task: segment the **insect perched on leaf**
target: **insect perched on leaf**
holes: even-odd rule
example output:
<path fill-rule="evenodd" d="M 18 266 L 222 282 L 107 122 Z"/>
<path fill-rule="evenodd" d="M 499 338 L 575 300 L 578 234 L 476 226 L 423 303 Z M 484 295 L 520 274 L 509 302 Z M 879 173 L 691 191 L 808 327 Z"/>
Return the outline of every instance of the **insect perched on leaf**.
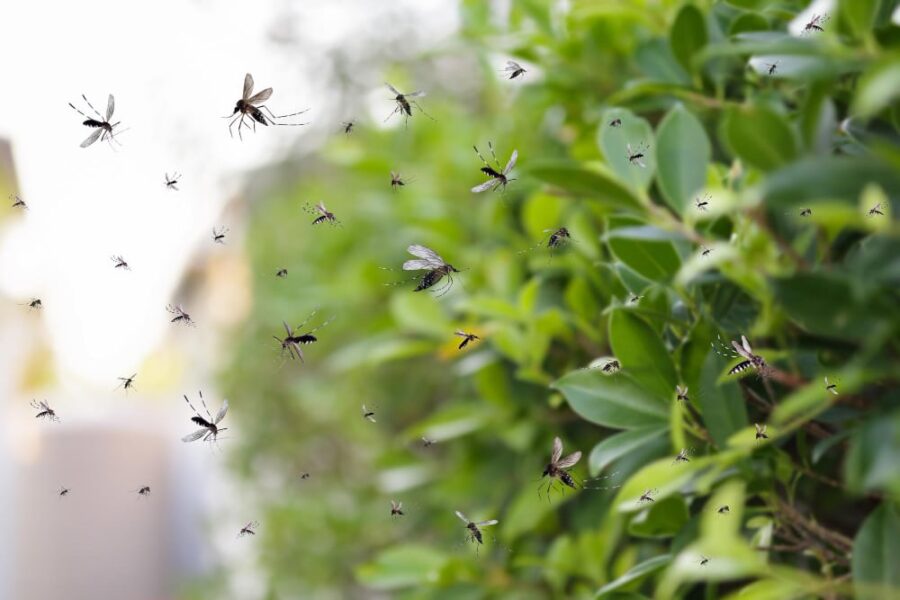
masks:
<path fill-rule="evenodd" d="M 688 455 L 693 451 L 690 449 L 682 448 L 675 458 L 673 463 L 684 462 L 690 462 Z"/>
<path fill-rule="evenodd" d="M 483 535 L 480 528 L 496 525 L 499 521 L 495 519 L 478 522 L 474 522 L 467 518 L 464 514 L 459 511 L 455 511 L 456 516 L 464 522 L 467 529 L 467 540 L 474 543 L 483 544 Z"/>
<path fill-rule="evenodd" d="M 243 537 L 247 535 L 256 535 L 256 530 L 259 526 L 259 523 L 255 521 L 251 521 L 241 528 L 239 532 L 238 537 Z"/>
<path fill-rule="evenodd" d="M 506 65 L 502 71 L 509 74 L 508 79 L 511 80 L 525 74 L 527 71 L 516 62 L 511 60 L 507 60 Z"/>
<path fill-rule="evenodd" d="M 70 492 L 69 488 L 63 486 L 62 488 L 61 486 L 57 492 L 59 497 L 63 497 L 67 496 Z"/>
<path fill-rule="evenodd" d="M 756 429 L 755 438 L 756 440 L 763 439 L 768 439 L 767 430 L 767 425 L 762 425 L 758 424 L 754 424 Z"/>
<path fill-rule="evenodd" d="M 362 414 L 363 418 L 369 421 L 374 423 L 376 422 L 374 410 L 368 409 L 364 403 L 362 406 Z"/>
<path fill-rule="evenodd" d="M 480 337 L 474 334 L 465 332 L 460 330 L 456 330 L 453 334 L 463 338 L 458 347 L 461 350 L 467 346 L 471 342 L 476 341 L 481 339 Z"/>
<path fill-rule="evenodd" d="M 435 440 L 422 436 L 421 439 L 424 447 L 427 448 L 431 446 L 435 443 Z"/>
<path fill-rule="evenodd" d="M 615 118 L 609 122 L 609 126 L 612 127 L 619 127 L 623 124 L 621 118 Z"/>
<path fill-rule="evenodd" d="M 654 488 L 650 489 L 647 489 L 639 498 L 637 502 L 640 504 L 654 502 L 655 500 L 652 496 L 658 493 L 658 490 Z"/>
<path fill-rule="evenodd" d="M 755 369 L 760 376 L 765 376 L 770 372 L 770 367 L 762 357 L 753 353 L 752 349 L 746 337 L 742 335 L 740 344 L 736 341 L 732 340 L 731 344 L 737 356 L 741 357 L 745 359 L 733 367 L 728 372 L 729 375 L 740 373 L 750 369 Z M 728 355 L 716 350 L 722 355 L 728 357 Z M 728 350 L 723 344 L 723 349 Z"/>
<path fill-rule="evenodd" d="M 812 212 L 811 208 L 805 208 L 800 211 L 799 215 L 802 217 L 807 217 L 812 215 Z"/>
<path fill-rule="evenodd" d="M 40 419 L 44 418 L 58 423 L 59 419 L 56 413 L 49 405 L 45 399 L 39 402 L 32 400 L 29 404 L 38 412 L 35 416 L 35 418 Z"/>
<path fill-rule="evenodd" d="M 218 434 L 228 429 L 223 427 L 219 427 L 219 423 L 224 419 L 229 407 L 227 399 L 222 401 L 224 402 L 214 418 L 206 405 L 201 391 L 199 394 L 201 402 L 206 413 L 207 417 L 203 417 L 192 404 L 187 396 L 183 395 L 186 402 L 195 415 L 190 420 L 202 428 L 182 438 L 182 442 L 192 442 L 202 438 L 203 441 L 216 441 Z"/>
<path fill-rule="evenodd" d="M 177 184 L 181 177 L 181 174 L 175 171 L 171 176 L 167 173 L 165 173 L 164 181 L 167 189 L 178 191 Z"/>
<path fill-rule="evenodd" d="M 704 566 L 708 563 L 710 559 L 709 558 L 702 555 L 701 556 L 700 566 Z"/>
<path fill-rule="evenodd" d="M 27 205 L 23 199 L 17 195 L 12 195 L 12 193 L 9 197 L 10 200 L 13 200 L 12 208 L 20 208 L 27 211 Z"/>
<path fill-rule="evenodd" d="M 475 152 L 484 165 L 480 171 L 491 178 L 487 181 L 470 189 L 474 193 L 479 193 L 491 189 L 495 190 L 498 189 L 504 190 L 509 182 L 516 179 L 507 177 L 516 164 L 518 155 L 517 150 L 513 151 L 505 167 L 501 169 L 501 165 L 496 156 L 491 141 L 487 142 L 496 167 L 492 166 L 481 154 L 475 145 L 473 145 Z"/>
<path fill-rule="evenodd" d="M 273 336 L 281 345 L 282 355 L 286 351 L 291 359 L 298 359 L 303 363 L 304 357 L 301 346 L 317 342 L 318 338 L 313 334 L 318 330 L 323 328 L 333 321 L 334 317 L 327 320 L 320 325 L 304 333 L 301 333 L 304 327 L 317 313 L 319 309 L 316 309 L 299 325 L 293 330 L 287 323 L 283 321 L 283 326 L 286 332 L 285 338 L 280 338 Z"/>
<path fill-rule="evenodd" d="M 134 387 L 134 381 L 136 377 L 137 373 L 135 373 L 130 376 L 126 377 L 120 377 L 116 378 L 121 382 L 116 388 L 117 389 L 121 387 L 126 392 Z"/>
<path fill-rule="evenodd" d="M 116 269 L 131 270 L 128 264 L 121 255 L 115 255 L 110 258 L 114 264 L 114 268 Z"/>
<path fill-rule="evenodd" d="M 226 235 L 228 233 L 229 229 L 225 227 L 219 228 L 213 228 L 212 233 L 212 238 L 215 243 L 220 244 L 224 244 Z"/>
<path fill-rule="evenodd" d="M 391 118 L 395 114 L 399 112 L 404 118 L 405 125 L 408 125 L 408 120 L 412 115 L 412 106 L 416 107 L 423 114 L 430 119 L 435 120 L 414 100 L 410 100 L 410 98 L 418 98 L 425 97 L 426 93 L 421 90 L 405 94 L 400 92 L 389 83 L 384 83 L 394 95 L 393 99 L 396 105 L 393 111 L 386 117 L 385 122 Z"/>
<path fill-rule="evenodd" d="M 355 122 L 351 120 L 352 121 L 348 121 L 342 122 L 342 127 L 343 131 L 346 135 L 350 135 L 352 133 L 353 129 L 355 126 Z"/>
<path fill-rule="evenodd" d="M 705 213 L 708 209 L 709 203 L 711 199 L 711 194 L 705 194 L 707 195 L 695 197 L 695 207 L 700 211 Z"/>
<path fill-rule="evenodd" d="M 107 141 L 111 147 L 113 142 L 119 143 L 114 136 L 114 128 L 118 126 L 121 122 L 111 123 L 111 119 L 115 108 L 115 102 L 113 94 L 109 94 L 106 116 L 105 118 L 93 107 L 84 94 L 81 95 L 83 99 L 98 118 L 89 117 L 70 102 L 69 106 L 84 117 L 83 125 L 96 130 L 79 145 L 83 148 L 90 146 L 99 139 L 103 141 Z"/>
<path fill-rule="evenodd" d="M 838 386 L 834 383 L 830 383 L 828 377 L 826 377 L 828 376 L 824 377 L 825 387 L 826 391 L 828 391 L 834 395 L 838 395 L 838 392 L 836 388 Z"/>
<path fill-rule="evenodd" d="M 626 144 L 626 153 L 629 163 L 633 165 L 636 165 L 642 168 L 647 168 L 644 159 L 649 148 L 647 144 L 642 142 L 633 149 L 630 144 Z"/>
<path fill-rule="evenodd" d="M 150 486 L 142 486 L 138 491 L 137 489 L 137 494 L 141 497 L 146 497 L 150 495 L 151 491 L 151 490 Z"/>
<path fill-rule="evenodd" d="M 561 439 L 557 436 L 553 441 L 550 461 L 545 467 L 542 473 L 542 479 L 547 476 L 549 479 L 547 487 L 548 499 L 551 486 L 558 480 L 565 485 L 573 489 L 577 489 L 577 485 L 573 477 L 568 471 L 573 466 L 578 463 L 582 455 L 581 451 L 576 451 L 562 459 L 563 445 Z"/>
<path fill-rule="evenodd" d="M 772 63 L 763 63 L 767 68 L 767 74 L 770 76 L 775 75 L 778 64 L 778 61 L 776 61 Z"/>
<path fill-rule="evenodd" d="M 312 225 L 317 225 L 327 221 L 332 224 L 337 224 L 338 221 L 333 213 L 327 210 L 323 202 L 318 202 L 314 208 L 306 207 L 303 209 L 312 214 L 319 215 L 312 221 Z"/>
<path fill-rule="evenodd" d="M 255 133 L 255 124 L 259 123 L 265 126 L 271 125 L 286 126 L 303 126 L 307 123 L 280 123 L 275 120 L 303 114 L 308 110 L 282 115 L 274 115 L 270 109 L 263 103 L 270 98 L 273 92 L 273 88 L 267 88 L 252 96 L 254 81 L 251 73 L 246 73 L 241 98 L 237 101 L 231 115 L 223 117 L 231 119 L 228 127 L 231 137 L 233 137 L 232 126 L 238 120 L 238 127 L 239 139 L 242 139 L 241 127 L 252 128 Z M 245 120 L 248 116 L 250 120 L 250 126 L 246 125 Z"/>
<path fill-rule="evenodd" d="M 402 502 L 398 502 L 391 499 L 391 513 L 390 513 L 392 517 L 397 516 L 402 516 L 405 514 L 402 510 Z"/>
<path fill-rule="evenodd" d="M 170 304 L 166 308 L 166 311 L 175 316 L 169 321 L 173 323 L 179 322 L 187 326 L 193 326 L 194 323 L 189 314 L 183 308 L 180 304 L 176 305 Z"/>
<path fill-rule="evenodd" d="M 276 271 L 275 276 L 283 279 L 287 277 L 288 275 L 288 269 L 286 268 L 281 268 Z"/>
<path fill-rule="evenodd" d="M 728 505 L 723 505 L 717 509 L 717 513 L 722 514 L 726 514 L 730 513 L 730 509 Z"/>
<path fill-rule="evenodd" d="M 676 385 L 676 401 L 689 402 L 688 391 L 688 386 Z"/>
<path fill-rule="evenodd" d="M 804 25 L 803 30 L 804 33 L 813 31 L 824 32 L 823 26 L 829 19 L 829 15 L 826 13 L 821 14 L 814 14 L 810 20 Z"/>
<path fill-rule="evenodd" d="M 445 294 L 453 285 L 453 273 L 461 272 L 452 265 L 447 263 L 434 251 L 422 245 L 414 244 L 407 247 L 407 252 L 419 258 L 405 261 L 402 266 L 403 271 L 413 271 L 424 270 L 428 271 L 422 277 L 417 286 L 413 291 L 417 292 L 431 288 L 437 284 L 446 276 L 448 282 L 436 290 L 439 297 Z"/>
<path fill-rule="evenodd" d="M 882 203 L 879 202 L 867 212 L 867 216 L 871 217 L 877 215 L 884 216 L 884 212 L 882 210 Z"/>

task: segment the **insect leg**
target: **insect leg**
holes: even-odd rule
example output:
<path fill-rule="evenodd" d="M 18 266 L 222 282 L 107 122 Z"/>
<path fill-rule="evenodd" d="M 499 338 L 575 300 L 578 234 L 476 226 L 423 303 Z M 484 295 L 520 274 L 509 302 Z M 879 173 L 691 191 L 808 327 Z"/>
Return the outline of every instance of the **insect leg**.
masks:
<path fill-rule="evenodd" d="M 421 106 L 415 101 L 410 100 L 410 104 L 414 106 L 427 117 L 433 121 L 435 121 L 435 119 L 423 109 L 422 110 Z"/>
<path fill-rule="evenodd" d="M 491 141 L 488 141 L 489 149 L 492 155 L 492 157 L 494 161 L 497 166 L 497 171 L 501 173 L 502 173 L 503 169 L 502 165 L 501 164 L 497 158 L 494 150 Z"/>
<path fill-rule="evenodd" d="M 99 118 L 100 122 L 105 122 L 106 120 L 92 105 L 83 93 L 82 97 L 88 105 Z"/>
<path fill-rule="evenodd" d="M 71 103 L 68 103 L 71 108 L 87 119 L 91 118 L 89 117 L 79 109 L 76 107 L 70 102 Z"/>
<path fill-rule="evenodd" d="M 386 122 L 396 113 L 401 109 L 401 105 L 398 103 L 397 105 L 391 113 L 385 118 L 384 122 Z"/>

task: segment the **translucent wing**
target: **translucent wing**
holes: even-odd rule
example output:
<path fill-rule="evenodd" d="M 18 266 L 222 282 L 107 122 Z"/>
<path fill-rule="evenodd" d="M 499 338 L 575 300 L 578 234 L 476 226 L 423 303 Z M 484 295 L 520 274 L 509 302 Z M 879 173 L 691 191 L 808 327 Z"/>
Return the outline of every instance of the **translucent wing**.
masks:
<path fill-rule="evenodd" d="M 465 332 L 461 330 L 457 330 L 453 333 L 457 336 L 464 337 L 468 337 L 468 334 Z"/>
<path fill-rule="evenodd" d="M 486 527 L 496 525 L 499 521 L 495 519 L 491 519 L 493 520 L 489 520 L 476 523 L 476 526 L 481 527 Z"/>
<path fill-rule="evenodd" d="M 266 88 L 250 98 L 246 100 L 247 103 L 255 105 L 261 104 L 270 98 L 273 92 L 273 88 Z"/>
<path fill-rule="evenodd" d="M 767 425 L 765 425 L 755 424 L 755 427 L 758 434 L 762 434 L 766 433 Z"/>
<path fill-rule="evenodd" d="M 225 399 L 222 406 L 216 415 L 213 423 L 218 424 L 225 416 L 229 407 L 227 399 Z"/>
<path fill-rule="evenodd" d="M 468 525 L 470 521 L 464 514 L 459 511 L 455 511 L 456 516 Z"/>
<path fill-rule="evenodd" d="M 641 167 L 642 168 L 646 168 L 646 164 L 644 162 L 641 158 L 638 158 L 634 160 L 634 163 Z"/>
<path fill-rule="evenodd" d="M 426 92 L 419 90 L 403 95 L 408 98 L 422 97 L 426 97 Z"/>
<path fill-rule="evenodd" d="M 746 337 L 742 335 L 742 342 L 743 346 L 747 353 L 748 354 L 752 354 L 752 349 Z"/>
<path fill-rule="evenodd" d="M 80 144 L 80 148 L 85 148 L 89 146 L 95 142 L 99 138 L 103 131 L 103 129 L 98 128 Z"/>
<path fill-rule="evenodd" d="M 430 270 L 432 267 L 430 262 L 426 260 L 415 259 L 413 260 L 409 260 L 404 262 L 402 268 L 404 270 L 410 271 L 415 270 Z"/>
<path fill-rule="evenodd" d="M 183 437 L 182 440 L 184 442 L 190 442 L 195 441 L 199 439 L 205 435 L 209 430 L 205 428 L 198 430 L 193 433 Z"/>
<path fill-rule="evenodd" d="M 732 345 L 735 350 L 739 355 L 749 359 L 750 358 L 746 350 L 736 341 L 732 340 Z"/>
<path fill-rule="evenodd" d="M 323 215 L 327 213 L 327 210 L 323 202 L 319 202 L 318 204 L 317 202 L 316 208 L 319 212 L 323 214 Z"/>
<path fill-rule="evenodd" d="M 513 71 L 518 70 L 521 68 L 519 64 L 514 61 L 510 60 L 509 59 L 506 63 L 506 68 L 505 70 L 509 71 Z"/>
<path fill-rule="evenodd" d="M 283 320 L 283 325 L 288 337 L 292 337 L 293 333 L 289 325 L 284 321 Z"/>
<path fill-rule="evenodd" d="M 115 102 L 114 95 L 110 94 L 108 99 L 108 103 L 106 115 L 106 121 L 110 121 L 114 111 L 115 107 Z"/>
<path fill-rule="evenodd" d="M 254 80 L 251 74 L 247 73 L 245 76 L 242 97 L 245 101 L 248 100 L 252 92 L 254 85 Z"/>
<path fill-rule="evenodd" d="M 577 451 L 573 453 L 562 459 L 557 462 L 557 466 L 560 468 L 568 468 L 573 466 L 578 463 L 582 455 L 581 451 Z"/>
<path fill-rule="evenodd" d="M 475 187 L 471 188 L 471 192 L 476 193 L 480 193 L 484 191 L 488 190 L 500 184 L 499 180 L 495 179 L 489 179 L 489 180 Z"/>
<path fill-rule="evenodd" d="M 421 245 L 413 244 L 408 247 L 407 251 L 412 254 L 429 262 L 433 268 L 437 268 L 446 264 L 444 260 L 436 253 L 432 250 Z"/>
<path fill-rule="evenodd" d="M 553 441 L 551 457 L 551 463 L 557 463 L 561 456 L 563 449 L 563 445 L 559 437 L 555 437 Z"/>
<path fill-rule="evenodd" d="M 633 155 L 634 153 L 629 143 L 626 143 L 626 150 L 629 157 Z"/>
<path fill-rule="evenodd" d="M 395 88 L 390 84 L 386 82 L 385 83 L 385 84 L 391 91 L 393 93 L 397 96 L 404 95 Z"/>
<path fill-rule="evenodd" d="M 51 410 L 48 404 L 45 400 L 39 402 L 40 406 L 45 410 Z"/>
<path fill-rule="evenodd" d="M 517 150 L 514 150 L 505 168 L 504 169 L 503 174 L 506 175 L 513 169 L 517 161 L 518 155 Z"/>

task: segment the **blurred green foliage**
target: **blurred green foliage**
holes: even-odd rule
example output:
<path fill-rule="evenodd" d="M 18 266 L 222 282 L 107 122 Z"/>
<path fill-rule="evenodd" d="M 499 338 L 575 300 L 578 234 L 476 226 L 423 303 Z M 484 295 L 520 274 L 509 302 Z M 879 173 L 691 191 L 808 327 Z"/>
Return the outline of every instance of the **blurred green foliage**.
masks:
<path fill-rule="evenodd" d="M 260 508 L 259 562 L 270 597 L 529 598 L 730 598 L 886 597 L 900 592 L 896 559 L 900 534 L 900 404 L 897 386 L 900 351 L 900 230 L 894 217 L 900 201 L 900 29 L 889 21 L 897 2 L 844 0 L 832 10 L 824 32 L 792 36 L 787 29 L 805 4 L 794 0 L 667 1 L 513 0 L 508 14 L 464 0 L 461 32 L 450 46 L 424 57 L 412 74 L 398 68 L 389 78 L 402 89 L 428 89 L 423 105 L 435 122 L 415 111 L 407 127 L 362 122 L 350 137 L 338 133 L 317 155 L 280 172 L 285 185 L 253 201 L 246 244 L 253 275 L 253 315 L 236 334 L 236 350 L 222 375 L 239 429 L 230 459 Z M 463 271 L 445 296 L 416 292 L 400 267 L 412 242 L 431 247 Z M 537 494 L 554 435 L 585 455 L 573 472 L 586 488 Z M 468 188 L 483 181 L 472 144 L 484 150 L 490 139 L 502 162 L 517 148 L 520 161 L 507 192 L 473 195 Z M 297 325 L 317 306 L 320 310 L 310 327 L 335 314 L 300 366 L 278 357 L 282 321 Z M 726 375 L 735 363 L 710 349 L 743 334 L 776 370 L 771 378 Z M 499 518 L 476 555 L 454 510 L 476 519 Z M 323 200 L 342 224 L 312 226 L 302 206 Z M 548 231 L 566 226 L 573 242 L 560 252 L 546 249 Z M 498 71 L 509 57 L 530 69 L 523 79 L 507 82 Z M 648 144 L 645 169 L 629 163 L 625 145 Z M 483 339 L 458 352 L 456 328 L 478 333 Z M 389 186 L 392 169 L 410 179 L 396 192 Z M 403 500 L 406 516 L 390 518 L 390 499 Z M 595 367 L 615 358 L 623 368 L 612 374 Z M 755 439 L 754 423 L 768 424 L 768 439 Z M 362 403 L 376 411 L 376 424 L 361 418 Z M 676 401 L 675 385 L 688 385 L 688 402 Z M 689 462 L 672 462 L 682 448 L 693 450 Z M 709 194 L 709 210 L 698 211 L 694 200 Z M 836 396 L 825 390 L 825 377 L 838 384 Z M 637 501 L 650 488 L 655 502 Z M 866 214 L 880 202 L 884 216 Z"/>

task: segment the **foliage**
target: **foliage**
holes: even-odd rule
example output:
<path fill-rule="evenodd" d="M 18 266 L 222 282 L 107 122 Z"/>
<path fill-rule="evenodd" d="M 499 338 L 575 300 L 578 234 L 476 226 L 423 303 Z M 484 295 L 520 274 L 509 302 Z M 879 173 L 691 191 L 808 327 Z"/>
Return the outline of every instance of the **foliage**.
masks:
<path fill-rule="evenodd" d="M 284 186 L 254 201 L 247 239 L 256 304 L 223 377 L 239 428 L 231 458 L 260 505 L 259 561 L 271 597 L 345 597 L 380 590 L 405 598 L 685 597 L 791 598 L 844 595 L 874 598 L 900 592 L 890 561 L 900 535 L 900 405 L 897 392 L 900 261 L 900 231 L 893 217 L 899 203 L 900 31 L 889 21 L 895 2 L 872 0 L 839 2 L 822 34 L 790 35 L 789 23 L 805 6 L 793 0 L 651 1 L 572 0 L 567 10 L 548 0 L 517 0 L 501 19 L 482 2 L 466 0 L 459 43 L 422 61 L 428 68 L 392 74 L 400 89 L 428 88 L 423 104 L 434 122 L 415 111 L 407 128 L 361 123 L 350 137 L 339 134 L 315 157 L 293 166 Z M 463 271 L 448 294 L 413 293 L 400 268 L 410 243 L 426 244 Z M 316 305 L 336 320 L 320 331 L 303 364 L 281 364 L 276 341 L 283 320 L 299 324 Z M 586 488 L 538 496 L 538 481 L 555 436 L 586 455 L 573 472 Z M 506 193 L 474 195 L 467 190 L 482 181 L 471 145 L 484 149 L 490 139 L 503 162 L 517 148 L 520 162 Z M 773 368 L 770 378 L 726 374 L 736 361 L 712 351 L 712 345 L 744 335 Z M 477 556 L 454 510 L 476 519 L 499 518 Z M 300 206 L 323 199 L 342 226 L 312 225 Z M 530 72 L 511 83 L 496 73 L 507 56 L 523 62 Z M 567 226 L 574 241 L 561 251 L 547 249 L 547 231 Z M 646 169 L 629 163 L 624 146 L 647 142 Z M 415 179 L 397 192 L 389 188 L 391 169 Z M 458 327 L 484 338 L 458 352 Z M 405 517 L 389 517 L 391 498 L 404 501 Z M 594 367 L 615 357 L 623 368 L 611 374 Z M 377 424 L 361 419 L 362 403 L 376 410 Z M 768 424 L 768 439 L 755 439 L 754 423 Z M 672 463 L 680 449 L 693 449 L 689 462 Z M 676 385 L 688 385 L 688 402 L 676 401 Z M 694 199 L 709 194 L 709 211 L 697 210 Z M 825 377 L 838 384 L 836 396 L 825 390 Z M 880 201 L 886 215 L 866 215 Z M 652 487 L 655 502 L 637 502 Z"/>

